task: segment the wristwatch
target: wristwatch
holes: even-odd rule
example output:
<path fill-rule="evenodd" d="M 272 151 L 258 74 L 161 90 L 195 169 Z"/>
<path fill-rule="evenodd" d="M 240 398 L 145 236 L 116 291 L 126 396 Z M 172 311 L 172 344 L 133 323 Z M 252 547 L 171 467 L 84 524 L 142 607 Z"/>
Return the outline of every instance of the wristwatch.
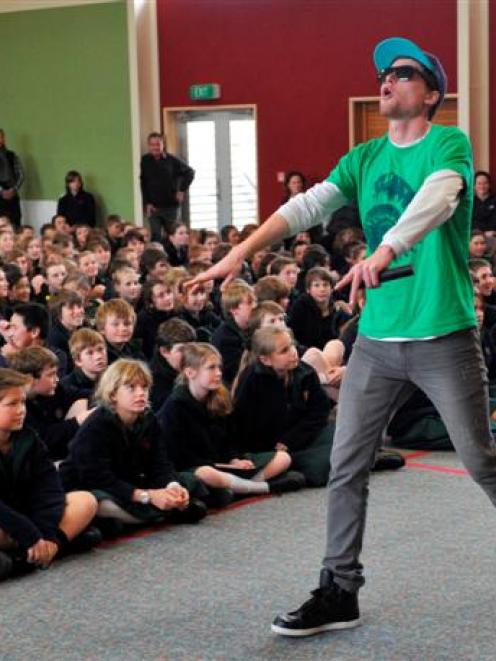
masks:
<path fill-rule="evenodd" d="M 145 490 L 144 490 L 140 492 L 139 497 L 139 502 L 144 505 L 150 504 L 151 501 L 151 497 L 149 492 Z"/>

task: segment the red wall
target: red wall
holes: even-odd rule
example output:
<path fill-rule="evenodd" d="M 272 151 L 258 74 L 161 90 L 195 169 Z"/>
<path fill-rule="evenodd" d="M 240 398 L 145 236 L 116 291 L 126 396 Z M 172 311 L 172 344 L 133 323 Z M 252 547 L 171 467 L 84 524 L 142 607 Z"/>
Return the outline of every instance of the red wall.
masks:
<path fill-rule="evenodd" d="M 158 21 L 161 75 L 161 106 L 193 105 L 188 96 L 188 88 L 192 83 L 215 82 L 222 85 L 222 104 L 258 104 L 258 148 L 261 219 L 275 209 L 280 202 L 282 189 L 276 178 L 277 171 L 301 170 L 314 180 L 325 177 L 335 162 L 348 148 L 348 97 L 353 96 L 377 95 L 377 87 L 371 58 L 374 45 L 387 36 L 402 36 L 413 39 L 442 58 L 450 81 L 449 92 L 456 92 L 456 0 L 158 0 Z"/>

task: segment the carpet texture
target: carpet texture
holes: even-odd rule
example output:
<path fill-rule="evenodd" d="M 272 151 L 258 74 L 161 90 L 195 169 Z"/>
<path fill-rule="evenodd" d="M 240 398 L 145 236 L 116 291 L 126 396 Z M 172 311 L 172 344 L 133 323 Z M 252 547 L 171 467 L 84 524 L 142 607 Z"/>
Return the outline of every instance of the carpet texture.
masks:
<path fill-rule="evenodd" d="M 325 488 L 258 500 L 242 507 L 211 516 L 197 526 L 171 527 L 102 547 L 85 556 L 65 559 L 49 570 L 0 585 L 0 661 L 181 659 L 208 660 L 301 660 L 310 659 L 404 661 L 495 660 L 496 634 L 494 611 L 496 595 L 495 548 L 496 518 L 491 504 L 466 475 L 459 473 L 460 463 L 454 455 L 442 453 L 412 458 L 410 467 L 397 472 L 373 475 L 364 553 L 367 582 L 361 593 L 362 628 L 300 640 L 289 640 L 270 634 L 269 624 L 276 613 L 298 607 L 316 585 L 324 542 Z"/>

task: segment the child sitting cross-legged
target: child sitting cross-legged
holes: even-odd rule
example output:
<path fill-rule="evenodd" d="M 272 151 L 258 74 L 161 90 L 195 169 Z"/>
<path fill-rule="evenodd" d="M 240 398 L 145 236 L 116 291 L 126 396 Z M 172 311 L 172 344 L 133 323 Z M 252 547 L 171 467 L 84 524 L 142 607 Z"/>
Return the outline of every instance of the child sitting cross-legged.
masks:
<path fill-rule="evenodd" d="M 76 292 L 63 290 L 50 299 L 48 305 L 51 317 L 51 322 L 47 342 L 48 346 L 54 350 L 58 350 L 64 353 L 66 360 L 66 371 L 69 372 L 74 368 L 73 362 L 69 348 L 69 341 L 71 334 L 83 325 L 85 312 L 81 296 Z"/>
<path fill-rule="evenodd" d="M 232 415 L 232 407 L 229 393 L 222 381 L 221 357 L 218 351 L 208 343 L 190 343 L 183 346 L 179 384 L 156 415 L 164 431 L 171 457 L 178 469 L 191 472 L 207 486 L 214 489 L 227 489 L 236 494 L 252 494 L 296 490 L 305 484 L 302 476 L 291 471 L 282 477 L 292 463 L 287 451 L 271 448 L 267 451 L 248 454 L 239 452 L 235 443 L 237 434 Z"/>
<path fill-rule="evenodd" d="M 245 451 L 257 452 L 275 450 L 284 450 L 291 456 L 293 469 L 303 474 L 309 486 L 323 486 L 327 483 L 330 467 L 329 461 L 334 429 L 328 425 L 328 417 L 331 407 L 330 401 L 324 392 L 314 368 L 299 360 L 291 330 L 272 326 L 258 329 L 251 339 L 251 350 L 244 355 L 239 374 L 233 387 L 235 414 L 241 446 Z"/>
<path fill-rule="evenodd" d="M 159 326 L 156 336 L 156 347 L 151 366 L 153 381 L 150 399 L 152 408 L 155 412 L 163 405 L 171 393 L 173 389 L 181 368 L 182 354 L 184 345 L 197 339 L 194 328 L 181 318 L 173 318 L 164 322 Z"/>
<path fill-rule="evenodd" d="M 205 516 L 206 510 L 204 504 L 191 498 L 188 490 L 181 485 L 182 477 L 177 475 L 168 457 L 165 437 L 154 415 L 148 408 L 148 396 L 152 380 L 149 370 L 141 361 L 121 359 L 111 365 L 101 377 L 95 395 L 98 406 L 82 426 L 71 444 L 68 458 L 59 466 L 65 489 L 83 488 L 92 491 L 99 501 L 97 517 L 129 524 L 150 524 L 168 519 L 178 522 L 196 522 Z"/>
<path fill-rule="evenodd" d="M 133 335 L 136 322 L 136 314 L 131 305 L 121 298 L 116 298 L 110 300 L 99 306 L 95 316 L 96 328 L 103 336 L 106 342 L 107 348 L 108 364 L 111 364 L 120 358 L 135 358 L 140 360 L 144 359 L 141 347 L 141 341 L 138 339 L 133 339 Z"/>
<path fill-rule="evenodd" d="M 60 383 L 67 401 L 71 404 L 76 401 L 83 399 L 90 400 L 98 380 L 108 365 L 105 341 L 101 334 L 89 328 L 80 328 L 73 333 L 69 341 L 69 347 L 75 367 L 69 374 L 62 378 Z"/>
<path fill-rule="evenodd" d="M 70 551 L 87 550 L 100 541 L 101 537 L 94 529 L 85 530 L 95 515 L 97 507 L 96 499 L 89 493 L 80 491 L 64 494 L 57 472 L 36 432 L 24 425 L 26 410 L 26 391 L 31 379 L 27 376 L 10 369 L 1 368 L 0 373 L 0 580 L 38 568 L 47 569 L 56 556 Z"/>
<path fill-rule="evenodd" d="M 140 298 L 141 290 L 141 286 L 139 277 L 139 273 L 132 268 L 124 266 L 113 271 L 112 278 L 113 288 L 116 296 L 124 300 L 128 303 L 135 309 L 137 308 Z"/>
<path fill-rule="evenodd" d="M 199 341 L 211 343 L 212 335 L 221 322 L 221 319 L 213 312 L 211 304 L 208 299 L 208 293 L 203 284 L 191 287 L 187 286 L 187 279 L 181 283 L 179 288 L 181 293 L 180 300 L 181 308 L 178 315 L 195 329 Z"/>

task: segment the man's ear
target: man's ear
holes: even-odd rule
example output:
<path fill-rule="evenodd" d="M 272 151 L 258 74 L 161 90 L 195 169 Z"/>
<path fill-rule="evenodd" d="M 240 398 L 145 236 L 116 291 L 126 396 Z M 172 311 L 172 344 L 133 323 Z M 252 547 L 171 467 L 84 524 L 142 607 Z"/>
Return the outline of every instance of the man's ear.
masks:
<path fill-rule="evenodd" d="M 440 98 L 440 92 L 436 90 L 429 90 L 425 98 L 425 102 L 428 107 L 431 108 L 437 104 Z"/>
<path fill-rule="evenodd" d="M 31 335 L 33 339 L 39 339 L 40 335 L 40 328 L 38 327 L 33 327 L 30 331 Z"/>

